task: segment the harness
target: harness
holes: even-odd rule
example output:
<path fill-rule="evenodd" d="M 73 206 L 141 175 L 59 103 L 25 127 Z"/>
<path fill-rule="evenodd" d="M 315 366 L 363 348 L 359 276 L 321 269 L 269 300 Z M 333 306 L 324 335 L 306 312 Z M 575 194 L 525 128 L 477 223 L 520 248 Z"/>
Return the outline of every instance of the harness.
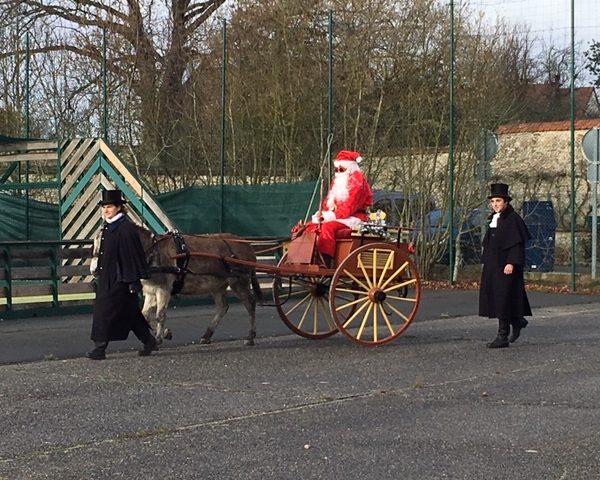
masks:
<path fill-rule="evenodd" d="M 171 294 L 177 294 L 182 290 L 184 283 L 186 273 L 188 273 L 188 266 L 190 258 L 190 253 L 183 237 L 177 229 L 170 232 L 176 247 L 177 256 L 176 260 L 177 266 L 177 271 Z"/>
<path fill-rule="evenodd" d="M 190 252 L 183 237 L 178 230 L 171 230 L 168 234 L 157 238 L 153 234 L 151 252 L 147 262 L 151 264 L 157 248 L 158 243 L 170 236 L 173 240 L 176 248 L 176 267 L 172 266 L 162 266 L 150 265 L 149 269 L 149 273 L 165 273 L 174 274 L 175 278 L 172 289 L 171 294 L 177 294 L 182 290 L 184 283 L 186 274 L 190 272 L 188 268 L 190 257 Z"/>
<path fill-rule="evenodd" d="M 164 273 L 176 275 L 172 288 L 171 294 L 174 295 L 180 292 L 183 288 L 185 280 L 187 274 L 198 275 L 209 275 L 226 278 L 227 277 L 237 277 L 249 274 L 248 267 L 227 262 L 226 258 L 236 259 L 237 256 L 227 239 L 221 236 L 215 236 L 214 239 L 218 239 L 226 246 L 229 251 L 229 256 L 223 257 L 207 254 L 206 258 L 213 258 L 219 261 L 224 269 L 226 273 L 206 272 L 201 272 L 193 271 L 188 268 L 189 262 L 192 255 L 186 243 L 183 235 L 177 230 L 173 230 L 165 234 L 158 237 L 152 236 L 152 244 L 148 258 L 149 268 L 149 273 Z M 172 266 L 152 265 L 153 261 L 154 255 L 160 255 L 158 249 L 158 245 L 161 241 L 172 238 L 176 248 L 176 266 Z M 200 237 L 206 235 L 195 235 Z"/>

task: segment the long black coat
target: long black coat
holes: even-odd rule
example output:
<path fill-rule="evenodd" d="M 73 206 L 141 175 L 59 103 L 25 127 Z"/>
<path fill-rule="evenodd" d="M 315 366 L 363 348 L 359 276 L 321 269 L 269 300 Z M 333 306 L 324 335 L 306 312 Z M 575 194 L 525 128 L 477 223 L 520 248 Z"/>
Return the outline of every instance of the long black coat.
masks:
<path fill-rule="evenodd" d="M 137 293 L 131 293 L 130 285 L 138 282 L 142 278 L 148 278 L 148 267 L 141 242 L 135 227 L 125 215 L 113 223 L 103 225 L 97 270 L 98 280 L 94 306 L 91 339 L 100 342 L 126 339 L 136 323 L 145 320 L 141 312 Z"/>
<path fill-rule="evenodd" d="M 500 215 L 496 228 L 488 228 L 483 241 L 483 249 L 482 260 L 483 266 L 479 296 L 479 315 L 491 318 L 499 318 L 508 320 L 521 318 L 532 315 L 524 284 L 525 246 L 531 236 L 523 220 L 514 210 L 509 203 Z M 511 263 L 514 267 L 512 275 L 504 275 L 504 266 Z"/>

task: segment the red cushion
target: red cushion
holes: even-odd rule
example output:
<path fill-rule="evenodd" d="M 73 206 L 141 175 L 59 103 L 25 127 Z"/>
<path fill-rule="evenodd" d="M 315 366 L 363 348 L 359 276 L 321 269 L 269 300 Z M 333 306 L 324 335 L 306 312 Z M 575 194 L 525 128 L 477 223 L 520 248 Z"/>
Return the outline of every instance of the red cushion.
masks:
<path fill-rule="evenodd" d="M 352 229 L 348 227 L 349 228 L 344 228 L 336 231 L 336 238 L 340 239 L 344 239 L 351 238 L 352 230 Z"/>

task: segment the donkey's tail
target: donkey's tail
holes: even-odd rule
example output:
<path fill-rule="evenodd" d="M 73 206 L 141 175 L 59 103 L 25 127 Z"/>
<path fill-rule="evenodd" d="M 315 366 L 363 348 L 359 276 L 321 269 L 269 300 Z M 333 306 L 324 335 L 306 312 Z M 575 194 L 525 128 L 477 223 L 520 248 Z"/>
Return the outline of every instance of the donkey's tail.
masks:
<path fill-rule="evenodd" d="M 252 269 L 251 276 L 251 284 L 256 298 L 260 306 L 264 305 L 264 303 L 265 299 L 259 283 L 256 275 L 256 271 Z"/>

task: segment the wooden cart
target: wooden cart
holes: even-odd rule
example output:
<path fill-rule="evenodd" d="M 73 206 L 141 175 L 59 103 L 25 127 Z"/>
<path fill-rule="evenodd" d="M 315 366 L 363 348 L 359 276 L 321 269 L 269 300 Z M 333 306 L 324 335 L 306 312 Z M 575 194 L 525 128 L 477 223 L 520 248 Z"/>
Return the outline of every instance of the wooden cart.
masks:
<path fill-rule="evenodd" d="M 402 334 L 415 319 L 420 300 L 420 279 L 411 255 L 408 241 L 400 241 L 400 229 L 396 240 L 388 240 L 385 230 L 376 225 L 366 224 L 362 230 L 347 238 L 337 240 L 337 249 L 332 267 L 326 267 L 316 247 L 316 233 L 306 233 L 282 245 L 284 254 L 277 265 L 251 262 L 232 257 L 227 257 L 201 252 L 192 252 L 188 254 L 211 257 L 230 263 L 252 268 L 273 276 L 272 288 L 274 303 L 282 320 L 293 332 L 306 338 L 315 339 L 326 338 L 340 331 L 353 342 L 367 346 L 377 346 L 391 342 Z"/>
<path fill-rule="evenodd" d="M 416 316 L 420 300 L 420 279 L 409 250 L 409 243 L 400 241 L 400 234 L 395 241 L 387 240 L 383 235 L 356 233 L 349 238 L 337 240 L 337 249 L 332 268 L 326 268 L 316 250 L 315 234 L 305 234 L 284 245 L 285 253 L 274 271 L 273 294 L 275 305 L 283 322 L 294 332 L 306 338 L 317 339 L 329 337 L 339 331 L 354 342 L 367 346 L 382 345 L 392 341 L 405 332 Z M 262 270 L 259 264 L 256 270 Z"/>

